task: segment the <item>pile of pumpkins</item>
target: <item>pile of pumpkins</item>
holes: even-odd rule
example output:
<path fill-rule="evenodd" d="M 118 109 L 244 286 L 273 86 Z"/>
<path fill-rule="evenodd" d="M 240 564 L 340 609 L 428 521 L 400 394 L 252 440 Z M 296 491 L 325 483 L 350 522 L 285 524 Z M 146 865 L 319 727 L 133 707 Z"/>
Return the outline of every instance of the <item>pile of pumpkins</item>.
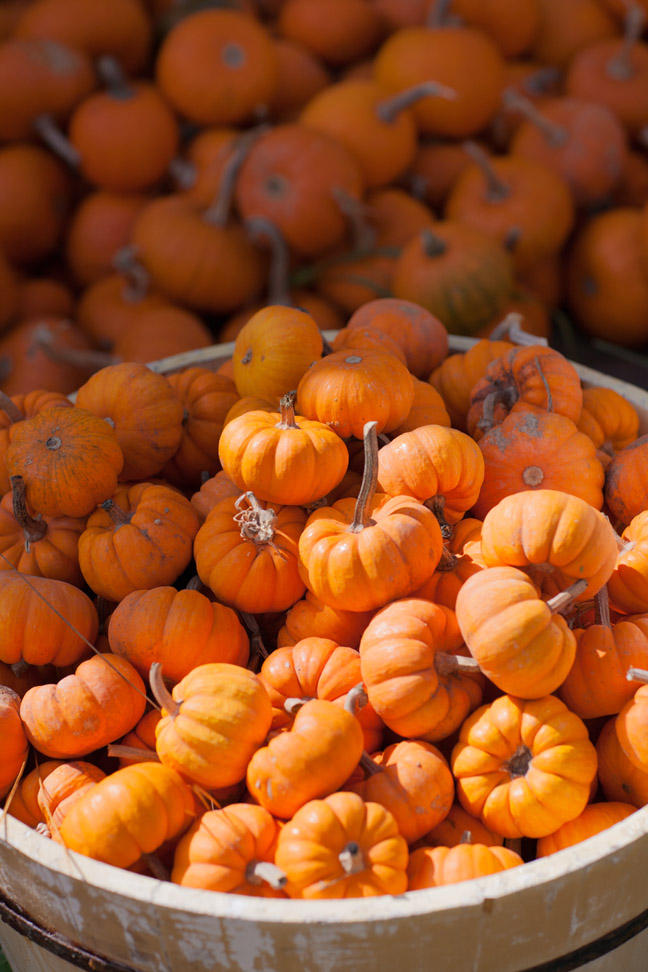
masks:
<path fill-rule="evenodd" d="M 646 0 L 148 0 L 7 0 L 0 10 L 0 387 L 10 395 L 43 387 L 68 393 L 109 362 L 151 360 L 233 338 L 254 311 L 269 304 L 303 307 L 326 329 L 339 329 L 362 304 L 384 296 L 408 300 L 428 308 L 454 333 L 484 336 L 510 310 L 524 314 L 526 330 L 547 337 L 553 311 L 565 307 L 580 328 L 609 341 L 636 347 L 648 341 L 648 47 L 644 39 Z"/>
<path fill-rule="evenodd" d="M 558 851 L 603 830 L 648 803 L 648 505 L 646 417 L 610 387 L 583 387 L 575 367 L 557 351 L 521 330 L 519 314 L 506 317 L 499 338 L 481 338 L 464 353 L 449 354 L 448 330 L 428 309 L 405 299 L 379 298 L 354 311 L 330 347 L 309 312 L 279 304 L 265 305 L 241 327 L 230 358 L 164 375 L 138 362 L 120 362 L 98 369 L 71 399 L 51 390 L 1 398 L 0 467 L 5 494 L 0 504 L 0 791 L 6 812 L 80 854 L 189 887 L 249 895 L 314 899 L 396 894 L 485 875 Z"/>

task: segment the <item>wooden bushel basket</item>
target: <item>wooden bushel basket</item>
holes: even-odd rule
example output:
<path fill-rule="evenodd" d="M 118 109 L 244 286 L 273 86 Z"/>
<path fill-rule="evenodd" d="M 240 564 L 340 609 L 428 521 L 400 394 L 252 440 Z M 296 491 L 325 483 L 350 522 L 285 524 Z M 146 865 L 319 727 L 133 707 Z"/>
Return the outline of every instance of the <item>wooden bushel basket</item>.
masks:
<path fill-rule="evenodd" d="M 553 855 L 495 875 L 444 887 L 375 898 L 313 901 L 265 899 L 194 890 L 113 868 L 66 850 L 6 814 L 0 823 L 0 941 L 15 972 L 71 972 L 78 968 L 103 972 L 364 972 L 533 972 L 648 972 L 648 806 L 598 835 Z M 648 392 L 576 364 L 583 382 L 613 387 L 636 406 L 641 416 L 641 433 L 648 433 Z M 156 362 L 153 369 L 168 374 L 193 364 L 216 365 L 232 353 L 231 345 L 220 345 Z M 452 336 L 451 351 L 465 350 L 473 341 Z"/>

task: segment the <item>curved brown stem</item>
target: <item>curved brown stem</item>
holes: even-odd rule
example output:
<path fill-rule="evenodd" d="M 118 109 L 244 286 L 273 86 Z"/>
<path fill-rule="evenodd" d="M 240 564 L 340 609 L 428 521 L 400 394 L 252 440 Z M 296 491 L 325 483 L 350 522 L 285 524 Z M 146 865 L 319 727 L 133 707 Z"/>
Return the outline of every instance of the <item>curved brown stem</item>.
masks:
<path fill-rule="evenodd" d="M 511 758 L 502 765 L 502 770 L 509 773 L 512 778 L 520 777 L 525 775 L 530 765 L 533 755 L 528 746 L 521 744 Z"/>
<path fill-rule="evenodd" d="M 436 568 L 436 571 L 445 572 L 449 572 L 455 568 L 460 558 L 454 553 L 444 543 L 440 560 Z"/>
<path fill-rule="evenodd" d="M 37 135 L 52 152 L 72 169 L 78 170 L 81 162 L 81 154 L 63 132 L 52 115 L 44 113 L 33 119 L 32 127 Z"/>
<path fill-rule="evenodd" d="M 23 676 L 29 671 L 30 665 L 24 659 L 21 659 L 17 662 L 13 663 L 10 667 L 13 673 L 17 678 L 21 678 Z"/>
<path fill-rule="evenodd" d="M 586 580 L 579 580 L 569 586 L 566 590 L 561 592 L 550 599 L 546 603 L 552 613 L 559 613 L 567 607 L 582 593 L 587 589 L 588 583 Z"/>
<path fill-rule="evenodd" d="M 152 662 L 149 673 L 149 683 L 154 696 L 159 705 L 165 710 L 172 719 L 179 715 L 181 707 L 180 703 L 175 700 L 165 685 L 162 674 L 162 665 L 158 662 Z"/>
<path fill-rule="evenodd" d="M 595 612 L 595 623 L 608 628 L 612 627 L 611 622 L 609 604 L 609 599 L 607 585 L 604 585 L 597 593 L 594 598 Z"/>
<path fill-rule="evenodd" d="M 540 130 L 548 141 L 555 147 L 563 146 L 567 142 L 568 132 L 566 128 L 550 120 L 539 111 L 532 101 L 521 94 L 513 88 L 506 88 L 502 95 L 503 104 L 505 109 L 517 111 Z"/>
<path fill-rule="evenodd" d="M 290 697 L 284 700 L 283 706 L 284 710 L 288 715 L 293 716 L 311 699 L 307 697 Z"/>
<path fill-rule="evenodd" d="M 47 327 L 43 326 L 35 329 L 33 333 L 33 340 L 51 360 L 70 365 L 90 371 L 94 371 L 118 363 L 123 360 L 109 352 L 93 349 L 81 349 L 57 346 L 55 337 Z"/>
<path fill-rule="evenodd" d="M 428 227 L 424 229 L 420 232 L 420 239 L 425 255 L 431 258 L 444 255 L 447 250 L 447 244 L 434 233 L 433 229 Z"/>
<path fill-rule="evenodd" d="M 607 63 L 605 69 L 608 76 L 614 80 L 627 81 L 635 77 L 636 73 L 632 63 L 632 52 L 643 31 L 646 17 L 646 12 L 640 4 L 634 2 L 629 8 L 625 18 L 623 39 L 620 49 Z"/>
<path fill-rule="evenodd" d="M 18 407 L 11 397 L 4 392 L 0 390 L 0 410 L 4 411 L 10 420 L 11 423 L 14 424 L 25 419 L 25 415 L 23 413 Z"/>
<path fill-rule="evenodd" d="M 544 374 L 538 354 L 535 357 L 535 362 L 542 381 L 544 385 L 547 396 L 547 401 L 546 412 L 553 412 L 553 400 L 550 386 Z"/>
<path fill-rule="evenodd" d="M 111 96 L 118 100 L 128 100 L 134 96 L 135 91 L 129 83 L 124 71 L 119 61 L 113 55 L 105 54 L 98 57 L 95 62 L 96 71 L 100 80 Z"/>
<path fill-rule="evenodd" d="M 359 764 L 368 776 L 376 775 L 381 772 L 383 772 L 383 767 L 374 761 L 372 757 L 365 751 L 363 751 L 360 760 Z"/>
<path fill-rule="evenodd" d="M 282 889 L 287 882 L 287 876 L 278 866 L 271 862 L 252 860 L 247 866 L 245 872 L 245 877 L 246 881 L 255 885 L 266 883 L 276 890 Z"/>
<path fill-rule="evenodd" d="M 504 404 L 509 410 L 517 400 L 518 394 L 514 386 L 510 386 L 506 388 L 498 388 L 486 395 L 483 401 L 482 416 L 477 423 L 477 427 L 484 431 L 490 430 L 494 424 L 494 409 L 497 404 Z"/>
<path fill-rule="evenodd" d="M 248 634 L 250 643 L 250 660 L 247 667 L 252 671 L 256 671 L 262 663 L 262 660 L 268 657 L 269 653 L 264 643 L 259 625 L 255 617 L 247 612 L 241 611 L 239 613 Z"/>
<path fill-rule="evenodd" d="M 12 475 L 10 479 L 12 494 L 13 514 L 25 537 L 25 549 L 29 552 L 30 545 L 42 539 L 47 533 L 47 523 L 42 519 L 37 519 L 29 515 L 26 504 L 26 490 L 24 480 L 21 475 Z"/>
<path fill-rule="evenodd" d="M 268 292 L 267 301 L 268 305 L 292 306 L 288 283 L 290 258 L 289 249 L 285 239 L 278 226 L 270 219 L 264 216 L 254 216 L 245 221 L 245 228 L 253 239 L 264 239 L 268 241 L 271 255 L 268 276 Z"/>
<path fill-rule="evenodd" d="M 480 169 L 486 181 L 486 199 L 491 202 L 499 202 L 508 198 L 511 193 L 511 189 L 495 171 L 490 156 L 478 143 L 468 140 L 461 145 L 465 152 Z"/>
<path fill-rule="evenodd" d="M 231 210 L 234 192 L 239 172 L 254 142 L 263 134 L 269 130 L 269 126 L 264 124 L 248 130 L 236 139 L 229 157 L 223 168 L 219 189 L 216 198 L 203 212 L 203 220 L 213 226 L 224 227 L 228 220 Z"/>
<path fill-rule="evenodd" d="M 197 178 L 197 168 L 195 164 L 189 160 L 179 157 L 175 157 L 170 162 L 167 170 L 168 174 L 175 183 L 178 189 L 185 191 L 191 189 L 195 185 Z"/>
<path fill-rule="evenodd" d="M 438 675 L 445 676 L 475 674 L 481 672 L 481 668 L 474 657 L 457 655 L 441 652 L 437 652 L 434 657 L 434 665 Z"/>
<path fill-rule="evenodd" d="M 448 522 L 445 516 L 445 497 L 439 494 L 424 501 L 424 505 L 435 515 L 440 527 L 443 540 L 452 540 L 454 534 L 454 530 L 452 524 Z"/>
<path fill-rule="evenodd" d="M 379 119 L 386 124 L 392 124 L 400 113 L 424 98 L 430 96 L 438 97 L 448 100 L 454 100 L 458 97 L 456 90 L 435 81 L 429 80 L 403 90 L 394 95 L 379 102 L 376 106 L 376 113 Z"/>
<path fill-rule="evenodd" d="M 359 533 L 373 522 L 369 515 L 369 509 L 375 493 L 378 475 L 378 443 L 376 431 L 377 421 L 366 422 L 363 430 L 364 452 L 364 467 L 363 476 L 355 507 L 353 520 L 348 529 L 350 533 Z"/>
<path fill-rule="evenodd" d="M 366 204 L 343 188 L 335 185 L 332 190 L 332 194 L 337 204 L 350 226 L 352 239 L 352 250 L 363 254 L 374 249 L 377 243 L 377 232 L 371 221 L 372 211 Z"/>
<path fill-rule="evenodd" d="M 430 8 L 425 22 L 425 26 L 432 29 L 445 26 L 448 22 L 450 6 L 453 0 L 434 0 Z"/>
<path fill-rule="evenodd" d="M 117 504 L 110 498 L 100 504 L 100 507 L 107 512 L 115 525 L 116 529 L 130 523 L 132 515 L 128 513 Z"/>

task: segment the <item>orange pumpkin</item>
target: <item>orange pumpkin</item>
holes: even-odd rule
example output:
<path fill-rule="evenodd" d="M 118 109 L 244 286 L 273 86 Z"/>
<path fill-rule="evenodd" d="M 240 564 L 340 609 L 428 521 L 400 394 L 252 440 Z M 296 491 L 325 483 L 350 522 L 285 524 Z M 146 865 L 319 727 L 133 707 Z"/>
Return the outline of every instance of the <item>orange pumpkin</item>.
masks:
<path fill-rule="evenodd" d="M 608 592 L 612 606 L 618 611 L 629 614 L 648 612 L 648 511 L 644 511 L 635 516 L 623 532 L 619 542 L 619 549 L 617 561 L 608 582 Z"/>
<path fill-rule="evenodd" d="M 504 846 L 487 846 L 483 844 L 461 843 L 449 848 L 442 846 L 417 848 L 411 855 L 408 867 L 408 890 L 415 890 L 452 884 L 500 872 L 522 864 L 523 860 L 518 853 Z"/>
<path fill-rule="evenodd" d="M 0 684 L 0 739 L 2 743 L 3 755 L 2 767 L 0 771 L 0 798 L 4 797 L 11 789 L 27 758 L 29 751 L 29 742 L 20 715 L 20 696 L 8 687 Z"/>
<path fill-rule="evenodd" d="M 528 701 L 504 694 L 490 704 L 477 709 L 462 725 L 458 742 L 452 751 L 451 764 L 457 783 L 457 796 L 464 809 L 481 819 L 491 829 L 505 837 L 541 837 L 553 833 L 563 824 L 578 817 L 589 800 L 591 785 L 597 770 L 597 755 L 584 723 L 553 695 Z"/>
<path fill-rule="evenodd" d="M 588 804 L 579 817 L 562 825 L 555 833 L 543 837 L 538 840 L 536 851 L 536 857 L 543 857 L 578 843 L 604 830 L 629 816 L 635 811 L 636 807 L 631 804 L 623 802 L 608 801 L 604 802 Z"/>

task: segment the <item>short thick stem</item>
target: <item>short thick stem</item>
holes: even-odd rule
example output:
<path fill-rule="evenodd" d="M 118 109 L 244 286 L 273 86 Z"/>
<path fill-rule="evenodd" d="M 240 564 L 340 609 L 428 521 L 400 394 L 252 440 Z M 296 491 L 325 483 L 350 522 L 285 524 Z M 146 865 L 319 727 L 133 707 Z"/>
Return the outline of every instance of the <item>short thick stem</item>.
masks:
<path fill-rule="evenodd" d="M 635 667 L 631 667 L 627 669 L 626 677 L 628 681 L 638 681 L 648 685 L 648 670 L 642 669 Z"/>
<path fill-rule="evenodd" d="M 162 665 L 158 662 L 153 662 L 150 668 L 149 677 L 150 687 L 157 702 L 168 714 L 172 718 L 178 716 L 180 712 L 181 704 L 175 700 L 165 685 L 162 674 Z"/>
<path fill-rule="evenodd" d="M 376 114 L 380 120 L 386 124 L 392 124 L 400 113 L 424 98 L 431 96 L 451 100 L 455 100 L 458 94 L 455 90 L 433 80 L 429 80 L 413 86 L 379 102 L 376 107 Z"/>
<path fill-rule="evenodd" d="M 29 671 L 30 665 L 23 659 L 18 660 L 20 661 L 14 663 L 10 666 L 13 673 L 17 678 L 21 678 L 23 676 Z"/>
<path fill-rule="evenodd" d="M 115 253 L 112 260 L 113 267 L 125 277 L 125 287 L 121 297 L 126 301 L 133 303 L 143 299 L 150 292 L 150 275 L 144 266 L 137 258 L 137 247 L 133 244 L 126 244 Z"/>
<path fill-rule="evenodd" d="M 447 24 L 452 0 L 434 0 L 426 17 L 425 26 L 432 29 L 442 27 Z"/>
<path fill-rule="evenodd" d="M 245 877 L 247 882 L 255 885 L 266 883 L 276 890 L 281 890 L 287 882 L 287 876 L 278 866 L 271 862 L 252 860 L 247 866 L 245 872 Z"/>
<path fill-rule="evenodd" d="M 500 202 L 505 200 L 511 195 L 511 189 L 497 173 L 487 152 L 477 143 L 473 141 L 465 141 L 462 147 L 472 160 L 480 169 L 486 181 L 486 199 L 490 202 Z"/>
<path fill-rule="evenodd" d="M 130 85 L 121 65 L 115 57 L 106 53 L 96 59 L 95 64 L 98 76 L 110 95 L 117 100 L 129 100 L 134 96 L 135 92 L 134 88 Z"/>
<path fill-rule="evenodd" d="M 374 250 L 377 244 L 377 232 L 372 221 L 372 213 L 369 207 L 357 197 L 352 195 L 342 187 L 337 186 L 331 191 L 334 199 L 349 225 L 352 239 L 351 250 L 363 254 Z"/>
<path fill-rule="evenodd" d="M 477 660 L 469 656 L 455 655 L 443 652 L 437 652 L 434 657 L 434 662 L 435 668 L 439 676 L 458 676 L 479 673 L 481 670 Z"/>
<path fill-rule="evenodd" d="M 513 756 L 509 760 L 503 764 L 502 769 L 509 773 L 512 778 L 520 777 L 525 775 L 529 767 L 532 757 L 532 751 L 525 745 L 520 745 Z"/>
<path fill-rule="evenodd" d="M 568 132 L 566 128 L 552 121 L 541 113 L 531 100 L 527 98 L 512 88 L 506 88 L 502 95 L 503 103 L 506 109 L 517 111 L 521 114 L 543 134 L 549 143 L 555 147 L 560 147 L 565 145 L 568 139 Z"/>
<path fill-rule="evenodd" d="M 383 772 L 383 767 L 374 761 L 372 757 L 364 750 L 360 759 L 360 766 L 365 772 L 367 776 L 372 776 Z"/>
<path fill-rule="evenodd" d="M 579 580 L 569 586 L 566 590 L 561 592 L 550 599 L 546 603 L 552 613 L 559 613 L 566 608 L 571 605 L 574 600 L 587 589 L 588 583 L 586 580 Z"/>
<path fill-rule="evenodd" d="M 24 480 L 21 475 L 15 475 L 10 477 L 12 492 L 13 513 L 18 524 L 23 531 L 27 551 L 31 544 L 40 541 L 46 534 L 48 529 L 47 524 L 43 519 L 37 519 L 28 514 L 26 503 L 26 492 Z"/>
<path fill-rule="evenodd" d="M 345 875 L 350 876 L 358 873 L 365 869 L 365 862 L 363 853 L 358 843 L 354 841 L 349 841 L 345 847 L 338 855 L 339 860 Z"/>
<path fill-rule="evenodd" d="M 428 227 L 423 229 L 420 233 L 420 240 L 425 255 L 430 258 L 442 256 L 447 252 L 447 244 L 439 237 L 434 233 L 433 229 Z"/>
<path fill-rule="evenodd" d="M 356 717 L 360 709 L 367 705 L 368 701 L 368 697 L 363 683 L 357 683 L 348 693 L 344 705 L 345 710 Z"/>
<path fill-rule="evenodd" d="M 4 411 L 10 420 L 12 424 L 14 424 L 25 419 L 25 416 L 15 403 L 12 398 L 2 391 L 0 391 L 0 410 Z"/>
<path fill-rule="evenodd" d="M 445 540 L 452 540 L 454 533 L 453 525 L 446 519 L 445 512 L 445 498 L 442 494 L 426 499 L 423 504 L 433 513 L 439 524 L 441 531 L 442 538 Z"/>
<path fill-rule="evenodd" d="M 352 533 L 359 533 L 372 523 L 369 513 L 370 506 L 375 493 L 378 475 L 378 443 L 376 430 L 377 421 L 366 422 L 363 430 L 364 452 L 364 465 L 363 478 L 355 507 L 353 520 L 348 530 Z"/>
<path fill-rule="evenodd" d="M 486 432 L 490 430 L 495 424 L 494 417 L 494 410 L 497 404 L 504 404 L 509 411 L 518 399 L 518 394 L 514 384 L 504 388 L 497 388 L 486 395 L 483 401 L 482 416 L 477 423 L 477 427 Z"/>
<path fill-rule="evenodd" d="M 294 403 L 296 396 L 295 390 L 289 392 L 280 399 L 280 421 L 275 427 L 283 430 L 300 428 L 295 421 Z"/>
<path fill-rule="evenodd" d="M 128 513 L 117 504 L 110 498 L 100 504 L 101 508 L 108 513 L 116 528 L 129 524 L 131 521 L 131 514 Z"/>

